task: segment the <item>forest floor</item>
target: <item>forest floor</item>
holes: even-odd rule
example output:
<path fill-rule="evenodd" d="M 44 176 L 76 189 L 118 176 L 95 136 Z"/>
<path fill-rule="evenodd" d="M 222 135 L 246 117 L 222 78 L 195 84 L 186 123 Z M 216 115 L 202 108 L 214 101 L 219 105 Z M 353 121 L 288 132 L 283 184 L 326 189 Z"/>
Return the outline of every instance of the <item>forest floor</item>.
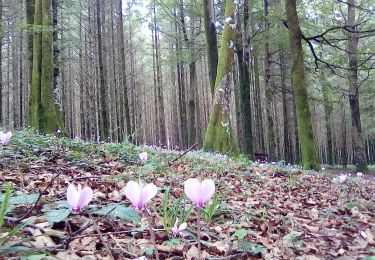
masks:
<path fill-rule="evenodd" d="M 215 181 L 216 192 L 212 202 L 202 211 L 201 232 L 203 258 L 209 259 L 375 259 L 375 180 L 373 176 L 357 177 L 354 172 L 341 183 L 336 170 L 319 172 L 303 171 L 296 166 L 284 166 L 278 163 L 261 165 L 242 159 L 231 159 L 222 155 L 200 152 L 190 152 L 178 158 L 180 153 L 149 147 L 138 147 L 127 144 L 99 144 L 50 136 L 40 137 L 29 130 L 15 133 L 10 144 L 0 149 L 0 202 L 4 201 L 5 183 L 12 183 L 12 190 L 7 213 L 0 235 L 0 259 L 154 259 L 154 254 L 146 217 L 132 209 L 124 194 L 124 188 L 128 180 L 144 179 L 148 183 L 152 182 L 160 189 L 149 205 L 155 224 L 156 243 L 160 259 L 196 259 L 198 252 L 196 229 L 196 211 L 184 196 L 183 185 L 185 180 L 191 177 L 211 178 Z M 66 193 L 68 182 L 91 187 L 94 191 L 94 198 L 84 210 L 78 213 L 72 213 L 66 203 Z M 170 230 L 177 217 L 188 224 L 184 237 L 172 237 Z M 148 151 L 148 162 L 144 167 L 139 164 L 138 153 Z"/>

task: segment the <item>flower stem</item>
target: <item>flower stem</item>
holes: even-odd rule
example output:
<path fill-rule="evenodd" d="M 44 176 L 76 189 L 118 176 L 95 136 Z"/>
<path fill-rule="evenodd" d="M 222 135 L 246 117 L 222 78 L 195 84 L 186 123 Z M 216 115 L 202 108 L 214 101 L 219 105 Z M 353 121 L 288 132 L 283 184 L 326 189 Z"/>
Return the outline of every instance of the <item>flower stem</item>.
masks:
<path fill-rule="evenodd" d="M 153 226 L 153 222 L 151 216 L 146 208 L 145 212 L 146 211 L 147 220 L 148 220 L 150 235 L 152 244 L 153 243 L 155 254 L 156 260 L 159 260 L 159 256 L 156 243 L 154 230 Z"/>
<path fill-rule="evenodd" d="M 198 250 L 198 260 L 201 260 L 201 244 L 200 229 L 201 229 L 200 224 L 200 220 L 201 210 L 198 206 L 197 211 L 197 234 Z"/>

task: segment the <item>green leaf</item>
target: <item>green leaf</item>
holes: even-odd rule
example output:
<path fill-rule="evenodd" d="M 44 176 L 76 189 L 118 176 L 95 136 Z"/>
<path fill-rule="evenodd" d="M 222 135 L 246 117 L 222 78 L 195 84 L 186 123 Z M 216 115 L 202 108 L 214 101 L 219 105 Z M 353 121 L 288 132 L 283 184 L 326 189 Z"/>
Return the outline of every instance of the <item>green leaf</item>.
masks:
<path fill-rule="evenodd" d="M 145 252 L 146 254 L 151 256 L 152 255 L 154 250 L 152 249 L 154 248 L 146 247 L 143 249 L 144 254 Z"/>
<path fill-rule="evenodd" d="M 39 196 L 39 194 L 28 194 L 30 195 L 22 194 L 24 195 L 12 196 L 9 199 L 9 205 L 30 204 L 31 204 L 35 203 Z M 0 199 L 2 202 L 5 196 L 3 194 L 1 197 L 0 195 Z"/>
<path fill-rule="evenodd" d="M 248 242 L 244 241 L 246 242 L 240 242 L 236 244 L 237 246 L 247 252 L 251 252 L 253 254 L 257 254 L 261 253 L 267 249 L 264 246 Z"/>
<path fill-rule="evenodd" d="M 49 257 L 45 254 L 36 254 L 38 255 L 22 256 L 21 255 L 21 260 L 41 260 L 46 259 Z"/>
<path fill-rule="evenodd" d="M 166 242 L 168 246 L 172 247 L 180 244 L 181 242 L 179 239 L 173 238 L 171 239 Z"/>
<path fill-rule="evenodd" d="M 109 213 L 110 216 L 118 217 L 123 220 L 126 221 L 132 221 L 135 223 L 141 222 L 138 213 L 132 208 L 123 206 L 123 205 L 114 204 L 110 204 L 94 212 L 95 213 L 101 215 L 105 215 Z M 111 213 L 110 211 L 114 208 L 115 208 Z"/>
<path fill-rule="evenodd" d="M 240 229 L 236 231 L 235 232 L 231 237 L 232 239 L 236 237 L 240 240 L 243 240 L 246 236 L 248 233 L 248 231 L 244 229 Z"/>
<path fill-rule="evenodd" d="M 70 213 L 70 210 L 66 208 L 61 209 L 48 211 L 45 215 L 47 218 L 48 222 L 52 224 L 56 222 L 60 222 L 66 219 Z"/>

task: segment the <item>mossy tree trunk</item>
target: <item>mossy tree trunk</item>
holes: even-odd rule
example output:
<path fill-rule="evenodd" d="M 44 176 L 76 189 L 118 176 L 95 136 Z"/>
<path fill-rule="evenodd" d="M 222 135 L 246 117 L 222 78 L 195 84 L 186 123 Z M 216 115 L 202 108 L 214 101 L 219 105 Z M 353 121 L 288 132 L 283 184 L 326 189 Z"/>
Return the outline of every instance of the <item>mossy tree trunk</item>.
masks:
<path fill-rule="evenodd" d="M 302 163 L 304 169 L 311 169 L 320 170 L 320 163 L 318 158 L 314 140 L 311 119 L 311 114 L 309 108 L 305 75 L 305 71 L 302 44 L 302 32 L 299 23 L 296 7 L 296 0 L 286 0 L 286 12 L 289 31 L 292 61 L 292 79 L 294 90 L 296 105 L 298 132 L 300 140 L 301 149 Z"/>
<path fill-rule="evenodd" d="M 55 104 L 53 96 L 53 43 L 52 20 L 52 5 L 51 0 L 35 0 L 34 23 L 33 48 L 32 84 L 29 109 L 29 119 L 31 126 L 36 128 L 45 133 L 52 133 L 59 129 L 65 133 L 62 117 L 57 105 Z M 29 22 L 31 21 L 30 14 L 29 15 Z M 26 12 L 30 12 L 29 8 Z"/>
<path fill-rule="evenodd" d="M 248 1 L 246 0 L 244 2 L 244 9 L 243 13 L 244 18 L 243 22 L 244 26 L 244 33 L 238 36 L 238 40 L 236 46 L 236 52 L 238 61 L 239 79 L 239 91 L 240 97 L 238 106 L 239 106 L 240 115 L 240 119 L 237 127 L 242 129 L 236 137 L 243 140 L 238 140 L 242 145 L 241 149 L 243 153 L 247 155 L 250 159 L 253 157 L 252 127 L 251 107 L 250 100 L 250 72 L 249 74 L 250 66 L 250 39 L 249 20 L 249 16 Z M 237 12 L 237 30 L 241 33 L 241 23 L 239 14 Z"/>
<path fill-rule="evenodd" d="M 214 96 L 215 84 L 217 68 L 218 58 L 218 52 L 216 32 L 215 18 L 214 15 L 213 0 L 203 0 L 204 20 L 205 31 L 206 43 L 207 54 L 208 64 L 209 75 L 211 91 L 211 95 Z"/>
<path fill-rule="evenodd" d="M 37 129 L 41 129 L 41 121 L 43 116 L 41 100 L 41 76 L 42 52 L 42 43 L 41 39 L 42 31 L 42 5 L 41 0 L 36 0 L 34 7 L 34 23 L 33 46 L 33 56 L 32 67 L 32 82 L 31 93 L 29 101 L 29 119 L 30 125 Z"/>
<path fill-rule="evenodd" d="M 215 151 L 225 153 L 237 153 L 238 151 L 234 135 L 231 128 L 229 112 L 231 93 L 231 73 L 234 51 L 235 42 L 237 35 L 235 30 L 236 24 L 234 17 L 234 4 L 233 0 L 226 0 L 225 9 L 225 22 L 221 45 L 220 49 L 216 80 L 215 81 L 215 93 L 210 118 L 205 137 L 203 148 L 206 151 Z"/>
<path fill-rule="evenodd" d="M 358 34 L 354 32 L 349 32 L 347 51 L 348 55 L 349 65 L 349 99 L 351 114 L 351 119 L 352 145 L 354 152 L 354 156 L 353 161 L 356 166 L 357 171 L 364 172 L 368 172 L 366 157 L 366 151 L 364 142 L 362 134 L 360 113 L 359 100 L 358 67 L 358 59 L 357 55 L 358 43 Z M 355 0 L 348 0 L 348 25 L 351 26 L 351 30 L 353 31 L 357 30 L 355 18 L 355 13 L 356 5 Z"/>

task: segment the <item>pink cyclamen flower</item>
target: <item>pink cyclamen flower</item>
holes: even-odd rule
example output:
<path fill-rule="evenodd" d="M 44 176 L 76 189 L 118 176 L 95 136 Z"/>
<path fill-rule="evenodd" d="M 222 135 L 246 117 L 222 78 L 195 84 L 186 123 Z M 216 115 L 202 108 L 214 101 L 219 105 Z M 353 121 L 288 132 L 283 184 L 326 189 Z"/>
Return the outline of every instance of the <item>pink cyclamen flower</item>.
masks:
<path fill-rule="evenodd" d="M 5 133 L 1 131 L 0 132 L 0 141 L 3 145 L 7 145 L 9 142 L 11 138 L 12 134 L 12 132 L 8 131 L 9 132 Z"/>
<path fill-rule="evenodd" d="M 69 184 L 69 186 L 67 190 L 67 199 L 68 203 L 72 209 L 73 211 L 78 212 L 84 207 L 92 200 L 93 196 L 93 190 L 89 187 L 82 188 L 80 184 L 78 184 L 78 191 L 73 184 Z"/>
<path fill-rule="evenodd" d="M 201 208 L 210 200 L 213 195 L 215 191 L 215 186 L 214 181 L 210 179 L 206 179 L 201 182 L 198 179 L 194 178 L 190 178 L 185 182 L 184 186 L 184 190 L 187 197 L 192 201 L 194 205 L 200 208 Z"/>
<path fill-rule="evenodd" d="M 176 218 L 176 221 L 173 228 L 171 229 L 172 231 L 173 236 L 177 237 L 179 235 L 183 236 L 184 235 L 184 231 L 187 227 L 187 223 L 183 223 L 178 226 L 178 218 Z"/>
<path fill-rule="evenodd" d="M 134 208 L 139 210 L 143 210 L 145 206 L 157 193 L 157 187 L 152 183 L 146 184 L 142 183 L 138 183 L 134 181 L 130 181 L 126 184 L 125 189 L 125 195 L 131 202 Z"/>
<path fill-rule="evenodd" d="M 145 165 L 147 162 L 148 155 L 147 152 L 143 152 L 139 154 L 139 158 L 140 158 L 141 165 Z"/>

